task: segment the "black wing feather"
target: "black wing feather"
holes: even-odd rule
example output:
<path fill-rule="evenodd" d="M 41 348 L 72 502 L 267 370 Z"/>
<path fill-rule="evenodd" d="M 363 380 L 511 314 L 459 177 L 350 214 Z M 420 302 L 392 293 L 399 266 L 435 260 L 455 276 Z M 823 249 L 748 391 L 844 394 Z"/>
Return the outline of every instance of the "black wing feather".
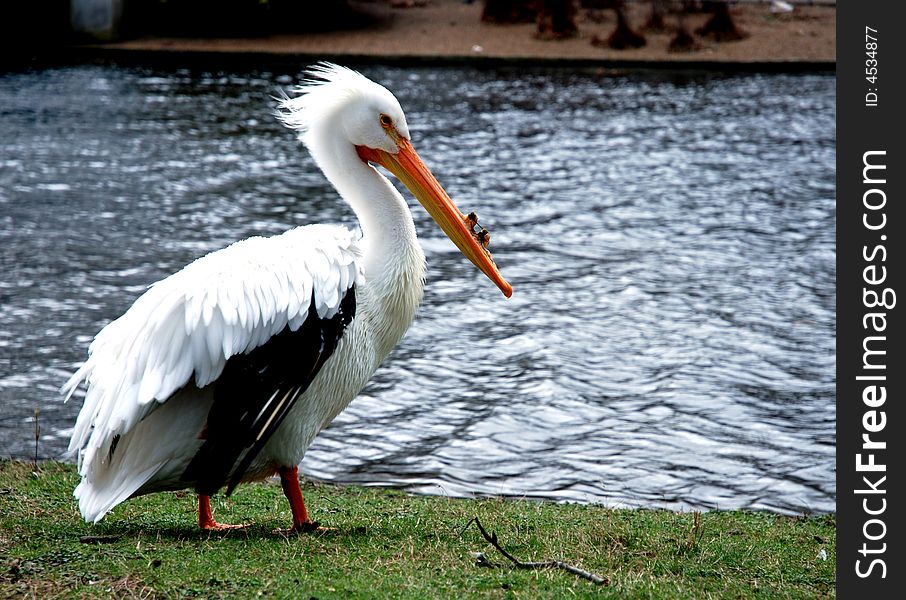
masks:
<path fill-rule="evenodd" d="M 329 319 L 318 318 L 313 294 L 306 320 L 295 333 L 287 327 L 257 348 L 246 354 L 235 355 L 228 360 L 222 374 L 214 383 L 214 399 L 203 434 L 205 441 L 182 475 L 182 480 L 195 482 L 195 489 L 198 494 L 212 495 L 227 483 L 227 496 L 238 485 L 249 466 L 282 422 L 298 398 L 304 393 L 335 349 L 346 328 L 356 314 L 355 289 L 353 285 L 346 293 L 336 314 Z M 236 466 L 237 459 L 248 449 L 241 462 Z"/>

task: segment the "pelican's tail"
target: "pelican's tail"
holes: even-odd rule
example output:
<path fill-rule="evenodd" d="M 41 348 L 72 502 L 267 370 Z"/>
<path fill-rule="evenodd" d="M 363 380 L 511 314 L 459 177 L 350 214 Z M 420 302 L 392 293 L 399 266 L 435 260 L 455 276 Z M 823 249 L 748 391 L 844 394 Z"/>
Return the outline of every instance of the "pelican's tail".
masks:
<path fill-rule="evenodd" d="M 190 460 L 203 442 L 199 437 L 212 401 L 210 394 L 190 385 L 170 399 L 128 431 L 115 439 L 106 453 L 94 452 L 91 461 L 82 461 L 79 469 L 82 480 L 74 492 L 83 518 L 89 522 L 98 522 L 117 505 L 132 497 L 158 491 L 182 489 L 191 485 L 180 478 Z"/>

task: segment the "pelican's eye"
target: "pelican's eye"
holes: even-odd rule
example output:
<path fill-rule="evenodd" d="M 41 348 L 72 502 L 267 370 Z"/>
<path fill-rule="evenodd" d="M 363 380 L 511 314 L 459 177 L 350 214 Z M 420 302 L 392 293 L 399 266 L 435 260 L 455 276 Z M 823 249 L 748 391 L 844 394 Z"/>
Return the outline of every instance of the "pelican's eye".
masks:
<path fill-rule="evenodd" d="M 385 114 L 380 114 L 380 122 L 383 128 L 388 129 L 393 126 L 393 119 L 389 115 Z"/>

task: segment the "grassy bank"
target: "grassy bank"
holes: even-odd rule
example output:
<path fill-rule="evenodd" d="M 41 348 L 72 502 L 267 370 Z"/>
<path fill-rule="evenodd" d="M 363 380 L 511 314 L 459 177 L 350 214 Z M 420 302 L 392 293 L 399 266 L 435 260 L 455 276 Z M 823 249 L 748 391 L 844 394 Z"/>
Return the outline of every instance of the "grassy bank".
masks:
<path fill-rule="evenodd" d="M 29 463 L 2 461 L 0 465 L 0 597 L 238 597 L 335 598 L 358 597 L 512 597 L 791 598 L 826 597 L 834 595 L 835 525 L 834 517 L 794 518 L 747 512 L 710 512 L 699 515 L 646 510 L 613 510 L 592 506 L 497 500 L 470 500 L 410 496 L 393 491 L 308 484 L 303 489 L 313 517 L 335 530 L 299 536 L 276 533 L 291 520 L 279 484 L 244 485 L 229 499 L 214 498 L 215 517 L 226 523 L 252 522 L 250 528 L 226 533 L 207 533 L 196 530 L 194 497 L 189 493 L 159 494 L 126 502 L 98 525 L 82 523 L 70 494 L 77 480 L 73 466 L 46 462 L 36 474 Z M 462 528 L 475 516 L 498 535 L 502 546 L 523 561 L 559 559 L 608 578 L 609 584 L 600 586 L 558 569 L 516 570 L 482 538 L 476 527 Z M 472 552 L 483 552 L 499 568 L 478 567 Z"/>

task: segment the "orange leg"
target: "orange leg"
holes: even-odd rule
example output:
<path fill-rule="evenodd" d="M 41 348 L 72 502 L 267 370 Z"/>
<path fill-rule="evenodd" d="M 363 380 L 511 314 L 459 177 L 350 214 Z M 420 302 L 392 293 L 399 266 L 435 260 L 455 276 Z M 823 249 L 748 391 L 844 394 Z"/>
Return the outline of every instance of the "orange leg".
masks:
<path fill-rule="evenodd" d="M 200 528 L 206 530 L 212 530 L 216 531 L 237 529 L 245 527 L 245 525 L 228 525 L 218 523 L 214 520 L 210 503 L 210 496 L 203 495 L 199 495 L 198 523 Z"/>
<path fill-rule="evenodd" d="M 298 467 L 282 467 L 278 470 L 280 477 L 283 491 L 289 502 L 293 517 L 293 525 L 292 530 L 298 532 L 313 531 L 319 528 L 318 523 L 311 521 L 308 515 L 301 490 L 298 474 Z"/>

